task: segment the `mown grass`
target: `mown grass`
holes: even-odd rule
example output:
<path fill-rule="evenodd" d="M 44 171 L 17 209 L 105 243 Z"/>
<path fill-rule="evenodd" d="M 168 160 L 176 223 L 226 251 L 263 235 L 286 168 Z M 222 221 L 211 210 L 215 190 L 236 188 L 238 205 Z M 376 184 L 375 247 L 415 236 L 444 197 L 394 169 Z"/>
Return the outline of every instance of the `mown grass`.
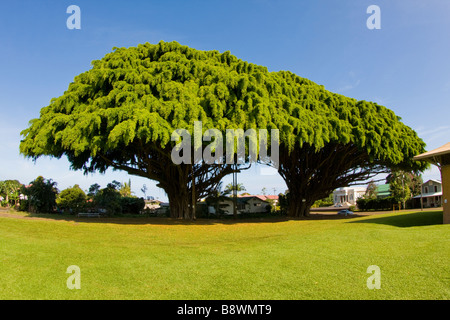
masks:
<path fill-rule="evenodd" d="M 47 220 L 0 217 L 0 299 L 450 299 L 449 238 L 450 225 L 442 225 L 442 212 L 428 212 L 392 213 L 363 217 L 322 220 L 222 221 L 200 220 L 193 222 L 183 222 L 166 219 L 61 219 Z M 81 268 L 81 289 L 69 290 L 66 285 L 67 277 L 66 268 L 75 264 Z M 369 290 L 365 283 L 370 274 L 366 272 L 369 265 L 378 265 L 381 271 L 381 290 Z"/>

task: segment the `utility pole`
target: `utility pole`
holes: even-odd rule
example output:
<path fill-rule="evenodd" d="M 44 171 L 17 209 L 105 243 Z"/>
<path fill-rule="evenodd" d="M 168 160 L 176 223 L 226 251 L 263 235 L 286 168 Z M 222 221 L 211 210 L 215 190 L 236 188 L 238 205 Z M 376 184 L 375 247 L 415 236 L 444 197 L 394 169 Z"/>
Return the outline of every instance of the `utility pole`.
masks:
<path fill-rule="evenodd" d="M 233 216 L 235 220 L 237 217 L 237 163 L 234 164 L 235 167 L 233 171 Z"/>
<path fill-rule="evenodd" d="M 193 220 L 196 220 L 196 202 L 195 189 L 195 185 L 194 168 L 194 164 L 192 164 L 191 167 L 191 172 L 192 184 L 191 188 L 192 194 L 192 201 L 191 206 L 192 212 L 192 216 L 191 216 Z"/>

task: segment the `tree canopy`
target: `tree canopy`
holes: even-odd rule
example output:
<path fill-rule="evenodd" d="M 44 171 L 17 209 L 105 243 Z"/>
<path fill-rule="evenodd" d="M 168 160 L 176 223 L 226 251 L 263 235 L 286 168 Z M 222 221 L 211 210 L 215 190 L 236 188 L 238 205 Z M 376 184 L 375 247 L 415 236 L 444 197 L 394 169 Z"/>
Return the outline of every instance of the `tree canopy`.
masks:
<path fill-rule="evenodd" d="M 401 168 L 407 170 L 424 169 L 425 163 L 412 161 L 412 157 L 424 151 L 424 143 L 411 128 L 403 124 L 393 111 L 372 102 L 360 101 L 327 91 L 324 87 L 288 71 L 270 72 L 265 67 L 245 62 L 226 52 L 196 50 L 173 42 L 167 43 L 162 41 L 156 45 L 147 43 L 128 48 L 115 48 L 102 59 L 94 61 L 90 70 L 77 76 L 62 96 L 52 99 L 49 106 L 42 108 L 39 118 L 31 120 L 29 128 L 22 132 L 21 153 L 35 160 L 43 155 L 68 158 L 73 169 L 104 172 L 110 167 L 158 181 L 168 195 L 172 217 L 191 218 L 195 210 L 189 210 L 198 199 L 214 189 L 223 177 L 234 170 L 227 164 L 172 164 L 170 153 L 175 144 L 170 135 L 177 129 L 183 128 L 193 133 L 195 121 L 202 121 L 204 130 L 214 128 L 223 132 L 227 129 L 278 129 L 280 133 L 280 159 L 279 170 L 291 193 L 291 215 L 305 215 L 314 201 L 325 197 L 335 188 L 368 178 L 389 168 Z"/>

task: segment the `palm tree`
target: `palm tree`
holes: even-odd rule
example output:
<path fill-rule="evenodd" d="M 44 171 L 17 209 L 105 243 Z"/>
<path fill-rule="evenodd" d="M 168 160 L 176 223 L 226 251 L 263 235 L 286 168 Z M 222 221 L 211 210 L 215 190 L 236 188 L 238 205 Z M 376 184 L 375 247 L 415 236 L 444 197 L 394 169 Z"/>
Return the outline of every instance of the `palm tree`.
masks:
<path fill-rule="evenodd" d="M 238 183 L 235 188 L 232 183 L 229 183 L 225 188 L 225 190 L 230 192 L 231 194 L 233 190 L 236 190 L 237 192 L 246 191 L 246 189 L 243 184 L 244 183 Z"/>
<path fill-rule="evenodd" d="M 126 182 L 122 184 L 119 191 L 122 197 L 130 197 L 132 195 L 131 186 L 131 181 L 130 179 L 128 183 L 126 183 Z"/>

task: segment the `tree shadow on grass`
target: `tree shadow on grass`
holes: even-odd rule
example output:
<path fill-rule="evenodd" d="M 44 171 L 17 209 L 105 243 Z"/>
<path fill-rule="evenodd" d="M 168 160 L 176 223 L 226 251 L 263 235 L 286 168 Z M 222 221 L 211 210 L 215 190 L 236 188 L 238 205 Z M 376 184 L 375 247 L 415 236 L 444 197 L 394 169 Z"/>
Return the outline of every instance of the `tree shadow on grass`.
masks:
<path fill-rule="evenodd" d="M 443 211 L 415 211 L 417 212 L 405 213 L 400 213 L 397 215 L 391 215 L 382 217 L 362 219 L 351 221 L 348 223 L 370 223 L 381 224 L 404 228 L 412 227 L 427 226 L 443 224 Z"/>
<path fill-rule="evenodd" d="M 11 217 L 24 219 L 39 220 L 64 221 L 79 223 L 104 223 L 111 224 L 134 225 L 214 225 L 221 224 L 225 225 L 253 223 L 275 223 L 291 221 L 331 220 L 344 219 L 353 219 L 358 217 L 357 213 L 356 215 L 346 216 L 334 214 L 327 214 L 313 213 L 308 217 L 295 218 L 284 216 L 250 217 L 233 219 L 233 217 L 211 218 L 201 218 L 194 220 L 189 220 L 175 219 L 167 217 L 143 217 L 137 216 L 127 217 L 126 215 L 120 216 L 98 217 L 78 217 L 74 215 L 60 214 L 41 214 L 27 213 L 26 215 L 10 214 L 6 214 L 0 213 L 0 217 Z"/>

